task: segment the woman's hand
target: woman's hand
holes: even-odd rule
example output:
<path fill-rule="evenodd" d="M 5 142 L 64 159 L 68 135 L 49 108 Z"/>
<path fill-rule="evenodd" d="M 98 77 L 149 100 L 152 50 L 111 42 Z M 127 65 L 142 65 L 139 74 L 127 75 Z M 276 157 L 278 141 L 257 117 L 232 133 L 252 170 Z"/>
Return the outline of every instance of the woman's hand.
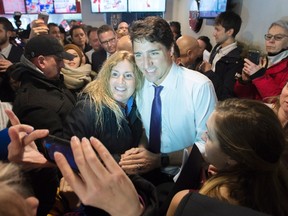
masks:
<path fill-rule="evenodd" d="M 243 71 L 246 77 L 249 76 L 253 75 L 254 74 L 262 68 L 261 58 L 260 60 L 259 63 L 260 61 L 259 65 L 254 64 L 254 63 L 247 58 L 245 58 L 244 61 L 245 61 L 243 69 Z M 245 80 L 247 79 L 243 79 L 243 76 L 242 75 L 242 79 Z"/>
<path fill-rule="evenodd" d="M 141 215 L 143 211 L 143 207 L 140 202 L 135 187 L 129 178 L 119 166 L 108 151 L 100 141 L 95 138 L 91 138 L 90 141 L 84 137 L 81 142 L 77 137 L 72 137 L 71 142 L 71 146 L 75 161 L 79 169 L 80 174 L 79 175 L 73 172 L 66 159 L 65 156 L 58 152 L 56 152 L 54 156 L 57 164 L 61 172 L 68 183 L 80 199 L 83 204 L 103 209 L 111 215 Z M 95 153 L 96 150 L 97 156 Z"/>
<path fill-rule="evenodd" d="M 34 141 L 37 139 L 42 138 L 48 135 L 49 131 L 47 130 L 34 130 L 32 126 L 21 124 L 18 118 L 13 111 L 9 110 L 4 110 L 9 118 L 12 125 L 8 131 L 11 141 L 8 147 L 8 157 L 9 161 L 12 161 L 18 163 L 24 164 L 28 163 L 28 167 L 31 168 L 42 166 L 48 163 L 46 159 L 38 150 L 36 145 Z"/>

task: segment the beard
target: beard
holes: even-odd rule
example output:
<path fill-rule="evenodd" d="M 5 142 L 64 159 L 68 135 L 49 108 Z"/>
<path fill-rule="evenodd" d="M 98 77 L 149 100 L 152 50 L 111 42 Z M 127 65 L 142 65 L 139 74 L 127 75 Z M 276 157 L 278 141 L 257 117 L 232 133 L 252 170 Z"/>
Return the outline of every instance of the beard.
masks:
<path fill-rule="evenodd" d="M 5 42 L 6 44 L 9 39 L 6 33 L 5 36 L 2 38 L 0 38 L 0 46 L 5 44 Z"/>

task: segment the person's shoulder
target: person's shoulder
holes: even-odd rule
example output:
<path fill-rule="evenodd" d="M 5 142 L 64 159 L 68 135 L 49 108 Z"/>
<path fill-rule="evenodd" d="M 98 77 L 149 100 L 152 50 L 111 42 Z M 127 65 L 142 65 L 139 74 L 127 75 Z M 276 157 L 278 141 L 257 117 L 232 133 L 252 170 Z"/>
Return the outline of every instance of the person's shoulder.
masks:
<path fill-rule="evenodd" d="M 16 46 L 12 44 L 11 50 L 8 56 L 8 60 L 12 62 L 13 63 L 21 62 L 20 61 L 20 59 L 23 53 L 23 48 L 18 46 Z"/>
<path fill-rule="evenodd" d="M 181 67 L 180 73 L 184 80 L 188 81 L 190 83 L 209 83 L 210 81 L 210 79 L 206 77 L 206 76 L 199 72 L 195 70 L 192 70 L 187 68 Z"/>
<path fill-rule="evenodd" d="M 98 113 L 96 112 L 95 112 L 97 104 L 90 98 L 88 94 L 83 94 L 78 97 L 76 105 L 76 108 L 81 109 L 85 112 L 92 112 L 96 114 Z M 100 108 L 101 108 L 102 112 L 107 114 L 108 113 L 112 113 L 112 110 L 107 106 L 103 104 Z"/>
<path fill-rule="evenodd" d="M 106 51 L 103 49 L 99 49 L 101 50 L 98 50 L 92 53 L 92 57 L 97 56 L 98 56 L 101 55 L 99 56 L 106 54 Z"/>
<path fill-rule="evenodd" d="M 231 50 L 231 51 L 224 56 L 221 58 L 225 60 L 232 58 L 233 59 L 237 59 L 238 61 L 244 59 L 242 58 L 243 48 L 239 46 L 236 46 L 236 48 Z"/>
<path fill-rule="evenodd" d="M 94 110 L 95 109 L 95 105 L 93 101 L 94 100 L 91 100 L 88 94 L 80 94 L 77 99 L 76 106 L 76 107 L 80 107 L 81 109 L 85 109 L 85 110 L 89 108 Z"/>
<path fill-rule="evenodd" d="M 95 51 L 92 49 L 90 50 L 86 52 L 85 51 L 85 55 L 89 56 L 93 56 L 91 55 L 95 52 L 97 51 Z"/>
<path fill-rule="evenodd" d="M 16 50 L 22 53 L 23 53 L 24 50 L 23 47 L 17 45 L 11 44 L 12 45 L 11 50 Z"/>
<path fill-rule="evenodd" d="M 220 200 L 204 195 L 197 193 L 188 193 L 182 200 L 178 207 L 177 211 L 176 211 L 175 215 L 180 215 L 182 216 L 191 215 L 191 212 L 195 213 L 195 215 L 215 215 L 230 215 L 232 214 L 236 216 L 240 215 L 253 216 L 268 216 L 267 214 L 260 212 L 254 210 L 247 207 L 236 205 L 234 205 L 231 203 L 224 202 Z"/>

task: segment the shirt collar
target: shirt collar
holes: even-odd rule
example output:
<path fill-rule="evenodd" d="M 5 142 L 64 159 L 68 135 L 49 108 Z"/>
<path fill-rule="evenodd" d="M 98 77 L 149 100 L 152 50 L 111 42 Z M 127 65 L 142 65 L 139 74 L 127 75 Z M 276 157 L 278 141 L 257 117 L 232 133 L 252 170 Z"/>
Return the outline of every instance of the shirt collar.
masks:
<path fill-rule="evenodd" d="M 234 49 L 237 48 L 237 43 L 235 40 L 235 42 L 224 47 L 219 50 L 219 54 L 220 52 L 224 57 L 226 55 Z"/>
<path fill-rule="evenodd" d="M 160 85 L 164 87 L 164 89 L 170 88 L 171 89 L 175 89 L 176 87 L 176 83 L 177 75 L 179 72 L 179 70 L 181 67 L 177 65 L 173 62 L 171 67 L 167 75 L 163 81 Z M 146 80 L 148 83 L 148 85 L 149 87 L 153 87 L 153 85 L 156 85 L 152 82 L 150 82 Z"/>
<path fill-rule="evenodd" d="M 1 54 L 5 56 L 7 59 L 11 50 L 12 46 L 10 43 L 9 45 L 1 50 Z"/>

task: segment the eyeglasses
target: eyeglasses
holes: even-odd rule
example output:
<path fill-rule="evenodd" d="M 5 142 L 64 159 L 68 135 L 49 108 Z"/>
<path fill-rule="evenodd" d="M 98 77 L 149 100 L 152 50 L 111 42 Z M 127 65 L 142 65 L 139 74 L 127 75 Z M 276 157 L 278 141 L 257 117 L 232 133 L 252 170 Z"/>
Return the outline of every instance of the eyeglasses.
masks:
<path fill-rule="evenodd" d="M 275 41 L 281 41 L 284 37 L 288 37 L 288 35 L 280 34 L 273 35 L 271 34 L 265 34 L 264 36 L 265 40 L 269 41 L 269 39 L 270 41 L 273 37 Z"/>
<path fill-rule="evenodd" d="M 116 39 L 115 37 L 108 40 L 104 41 L 102 41 L 101 44 L 106 45 L 108 45 L 108 43 L 115 43 Z"/>

